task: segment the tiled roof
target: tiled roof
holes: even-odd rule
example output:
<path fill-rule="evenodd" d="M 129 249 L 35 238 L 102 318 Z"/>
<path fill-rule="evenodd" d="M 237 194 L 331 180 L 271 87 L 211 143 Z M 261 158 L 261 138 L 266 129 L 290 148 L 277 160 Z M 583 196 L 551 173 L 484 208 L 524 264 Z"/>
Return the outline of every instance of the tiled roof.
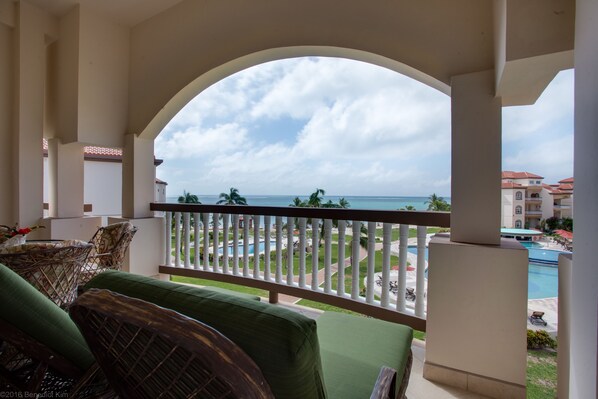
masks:
<path fill-rule="evenodd" d="M 84 156 L 96 156 L 109 157 L 122 158 L 122 149 L 116 148 L 112 148 L 92 146 L 84 146 Z M 43 142 L 43 150 L 48 151 L 48 142 L 44 137 Z"/>
<path fill-rule="evenodd" d="M 521 188 L 525 187 L 521 185 L 522 184 L 511 182 L 504 182 L 501 184 L 501 188 L 504 189 L 508 189 Z"/>
<path fill-rule="evenodd" d="M 572 184 L 574 183 L 574 177 L 569 177 L 571 178 L 567 178 L 559 181 L 559 183 Z"/>
<path fill-rule="evenodd" d="M 155 183 L 160 184 L 162 184 L 167 185 L 168 183 L 157 178 L 155 179 Z"/>
<path fill-rule="evenodd" d="M 539 179 L 543 179 L 543 177 L 529 172 L 521 172 L 507 171 L 503 171 L 502 174 L 502 179 L 523 179 L 528 178 Z"/>

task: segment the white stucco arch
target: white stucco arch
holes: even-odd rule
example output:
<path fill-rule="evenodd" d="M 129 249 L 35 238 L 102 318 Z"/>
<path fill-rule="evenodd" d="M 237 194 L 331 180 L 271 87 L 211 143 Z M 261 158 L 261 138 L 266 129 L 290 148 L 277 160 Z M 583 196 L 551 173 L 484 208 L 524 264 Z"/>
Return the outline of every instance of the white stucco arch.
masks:
<path fill-rule="evenodd" d="M 217 82 L 245 69 L 268 62 L 291 58 L 314 56 L 344 58 L 368 63 L 389 69 L 409 77 L 438 90 L 443 93 L 450 96 L 450 86 L 445 83 L 407 65 L 380 55 L 354 49 L 323 46 L 299 46 L 295 47 L 274 48 L 243 56 L 216 67 L 193 80 L 172 97 L 158 112 L 139 135 L 143 139 L 155 139 L 162 130 L 173 117 L 190 101 L 204 90 Z"/>

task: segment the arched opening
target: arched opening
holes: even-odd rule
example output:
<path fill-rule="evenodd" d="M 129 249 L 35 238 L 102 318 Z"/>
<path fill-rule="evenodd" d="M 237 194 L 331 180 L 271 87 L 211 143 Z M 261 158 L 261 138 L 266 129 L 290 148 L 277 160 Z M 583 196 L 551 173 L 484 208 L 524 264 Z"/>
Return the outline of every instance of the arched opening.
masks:
<path fill-rule="evenodd" d="M 360 61 L 383 67 L 401 73 L 436 89 L 450 96 L 450 86 L 420 71 L 400 62 L 372 53 L 355 49 L 323 46 L 297 46 L 295 47 L 274 48 L 253 53 L 233 60 L 218 66 L 190 81 L 166 102 L 143 129 L 139 135 L 143 138 L 156 138 L 169 121 L 191 100 L 203 91 L 217 82 L 242 70 L 271 61 L 300 57 L 337 57 Z"/>
<path fill-rule="evenodd" d="M 169 182 L 170 197 L 191 190 L 194 180 L 197 194 L 217 194 L 233 187 L 239 188 L 243 194 L 266 194 L 307 195 L 317 188 L 325 189 L 329 195 L 417 195 L 426 197 L 434 192 L 446 198 L 450 192 L 450 99 L 418 81 L 385 68 L 353 60 L 325 57 L 303 57 L 265 63 L 230 76 L 202 92 L 180 112 L 156 139 L 156 155 L 167 160 L 161 170 L 171 167 L 187 168 L 183 163 L 193 163 L 182 187 L 166 175 L 158 177 Z M 426 210 L 426 198 L 422 198 L 417 209 Z M 385 209 L 398 209 L 410 205 L 405 202 Z M 216 203 L 216 198 L 205 198 L 208 203 Z M 288 206 L 290 199 L 278 205 Z M 192 173 L 200 170 L 206 173 Z"/>

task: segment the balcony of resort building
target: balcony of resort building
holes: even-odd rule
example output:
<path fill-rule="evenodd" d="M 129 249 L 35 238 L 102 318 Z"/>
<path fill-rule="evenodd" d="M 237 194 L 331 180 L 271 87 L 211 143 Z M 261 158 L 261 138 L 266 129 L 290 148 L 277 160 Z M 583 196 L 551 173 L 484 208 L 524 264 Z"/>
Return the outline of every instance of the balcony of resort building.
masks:
<path fill-rule="evenodd" d="M 106 222 L 128 220 L 138 229 L 125 261 L 126 272 L 165 280 L 172 276 L 193 276 L 265 289 L 271 302 L 284 303 L 284 294 L 326 303 L 426 332 L 426 342 L 413 345 L 415 359 L 407 395 L 411 397 L 469 397 L 524 398 L 526 393 L 527 256 L 519 243 L 501 237 L 501 108 L 533 103 L 559 71 L 575 67 L 575 229 L 575 268 L 570 257 L 561 259 L 565 277 L 559 289 L 559 398 L 596 398 L 598 277 L 592 247 L 598 233 L 596 149 L 598 145 L 598 44 L 598 5 L 593 1 L 538 1 L 478 0 L 402 2 L 366 2 L 354 0 L 304 1 L 164 0 L 160 1 L 0 0 L 0 188 L 0 224 L 45 225 L 33 233 L 42 239 L 90 239 L 103 218 L 84 214 L 84 146 L 122 148 L 122 215 Z M 155 203 L 154 141 L 171 118 L 192 98 L 214 83 L 238 71 L 268 61 L 299 56 L 330 56 L 362 60 L 410 76 L 445 93 L 451 99 L 451 213 L 394 212 L 210 206 Z M 369 264 L 344 287 L 332 260 L 347 257 L 332 250 L 331 235 L 339 243 L 357 240 L 359 224 L 369 225 L 369 232 L 381 229 L 381 237 L 367 236 L 369 251 L 377 250 L 384 260 L 380 271 Z M 430 240 L 427 277 L 422 253 L 410 262 L 416 270 L 407 269 L 406 251 L 399 249 L 399 270 L 391 269 L 391 226 L 404 226 L 399 247 L 407 245 L 409 226 L 414 226 L 416 245 L 424 245 L 428 227 L 450 228 L 450 234 L 437 234 Z M 310 257 L 322 260 L 322 273 L 310 273 L 309 260 L 300 258 L 296 264 L 288 252 L 308 245 L 322 235 L 321 253 Z M 542 188 L 541 179 L 529 178 L 521 202 L 526 221 L 538 210 L 525 208 Z M 49 216 L 44 218 L 42 138 L 48 139 Z M 249 254 L 250 243 L 258 249 L 262 239 L 278 255 L 267 265 Z M 244 245 L 237 256 L 215 256 L 218 250 L 227 251 L 229 240 Z M 377 280 L 381 286 L 397 281 L 397 294 L 385 289 L 376 294 Z M 402 296 L 411 275 L 415 297 Z M 297 237 L 286 229 L 297 220 Z M 238 225 L 240 217 L 254 223 Z M 211 251 L 194 252 L 212 244 Z"/>

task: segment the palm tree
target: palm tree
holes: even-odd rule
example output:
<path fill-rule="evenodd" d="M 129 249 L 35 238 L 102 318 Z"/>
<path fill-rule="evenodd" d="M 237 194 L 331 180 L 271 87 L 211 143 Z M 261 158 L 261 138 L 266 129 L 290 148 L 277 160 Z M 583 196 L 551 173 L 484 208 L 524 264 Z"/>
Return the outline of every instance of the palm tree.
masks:
<path fill-rule="evenodd" d="M 237 188 L 231 187 L 229 194 L 225 193 L 221 193 L 219 196 L 220 200 L 216 204 L 235 205 L 247 205 L 247 201 L 246 198 L 241 196 Z"/>
<path fill-rule="evenodd" d="M 178 203 L 185 203 L 202 204 L 199 200 L 197 195 L 192 194 L 184 190 L 183 195 L 178 197 Z"/>
<path fill-rule="evenodd" d="M 412 205 L 408 205 L 404 207 L 399 210 L 410 211 L 414 211 L 417 209 Z"/>
<path fill-rule="evenodd" d="M 295 197 L 292 202 L 289 206 L 294 207 L 305 207 L 306 205 L 305 201 L 301 200 L 299 197 Z"/>
<path fill-rule="evenodd" d="M 427 201 L 424 203 L 428 204 L 428 208 L 427 209 L 431 211 L 450 211 L 450 206 L 443 197 L 438 196 L 434 193 L 429 196 Z"/>
<path fill-rule="evenodd" d="M 307 202 L 307 206 L 310 207 L 322 207 L 322 196 L 326 195 L 325 194 L 325 190 L 317 188 L 316 187 L 316 191 L 311 194 Z"/>
<path fill-rule="evenodd" d="M 340 208 L 345 209 L 349 208 L 350 207 L 350 203 L 343 197 L 339 199 L 338 204 Z"/>

